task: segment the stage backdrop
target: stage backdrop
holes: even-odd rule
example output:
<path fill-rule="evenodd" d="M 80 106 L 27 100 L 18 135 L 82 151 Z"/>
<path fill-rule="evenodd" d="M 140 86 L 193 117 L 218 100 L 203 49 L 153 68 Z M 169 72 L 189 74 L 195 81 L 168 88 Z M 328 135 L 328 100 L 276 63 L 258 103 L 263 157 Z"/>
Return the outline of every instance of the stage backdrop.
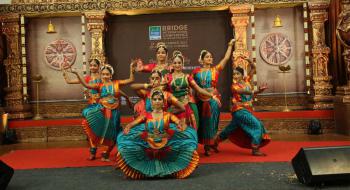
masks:
<path fill-rule="evenodd" d="M 55 25 L 57 33 L 52 33 L 50 34 L 46 33 L 48 24 L 50 22 L 49 18 L 32 18 L 27 20 L 28 29 L 27 34 L 28 47 L 29 73 L 28 78 L 36 74 L 40 74 L 44 77 L 40 85 L 40 90 L 39 94 L 40 102 L 53 102 L 76 101 L 84 101 L 83 88 L 80 84 L 66 84 L 61 71 L 56 69 L 58 67 L 52 64 L 47 64 L 45 56 L 53 62 L 59 62 L 60 59 L 72 61 L 71 57 L 74 53 L 73 46 L 75 49 L 76 56 L 73 62 L 72 68 L 76 68 L 82 75 L 83 66 L 81 28 L 81 17 L 57 17 L 55 18 L 51 18 L 52 23 Z M 88 61 L 90 55 L 91 39 L 89 32 L 85 32 L 86 36 L 86 57 Z M 65 42 L 69 42 L 72 46 L 68 48 L 67 43 L 57 44 L 47 51 L 45 51 L 49 44 L 57 40 L 62 40 Z M 36 100 L 35 84 L 33 82 L 30 84 L 31 94 L 31 100 Z M 70 75 L 70 78 L 75 78 L 75 75 Z"/>
<path fill-rule="evenodd" d="M 213 53 L 214 59 L 214 64 L 217 64 L 223 57 L 225 53 L 229 39 L 233 37 L 233 30 L 230 24 L 230 15 L 228 11 L 218 11 L 216 12 L 204 12 L 176 13 L 158 14 L 131 16 L 117 16 L 109 17 L 108 22 L 108 29 L 106 37 L 106 50 L 109 63 L 114 67 L 116 71 L 113 79 L 123 79 L 128 78 L 130 60 L 134 58 L 140 58 L 146 63 L 151 62 L 156 59 L 155 50 L 157 42 L 165 42 L 169 51 L 169 62 L 174 50 L 180 50 L 185 57 L 185 72 L 189 73 L 195 68 L 201 66 L 198 62 L 199 55 L 201 50 L 205 49 Z M 221 111 L 229 111 L 229 104 L 231 77 L 231 60 L 220 75 L 218 88 L 222 95 L 223 106 Z M 144 82 L 148 81 L 149 73 L 136 73 L 136 82 Z M 128 95 L 132 96 L 134 102 L 138 101 L 138 96 L 127 86 L 122 88 Z M 123 106 L 123 113 L 131 113 L 131 110 Z M 121 104 L 125 104 L 125 99 Z"/>
<path fill-rule="evenodd" d="M 257 72 L 257 76 L 258 84 L 267 83 L 269 88 L 263 93 L 266 95 L 274 95 L 283 94 L 284 92 L 283 74 L 279 72 L 278 66 L 269 64 L 263 59 L 261 54 L 259 51 L 260 46 L 266 36 L 270 34 L 281 34 L 287 38 L 285 39 L 290 41 L 291 54 L 289 59 L 283 66 L 290 65 L 291 69 L 289 73 L 285 74 L 286 80 L 286 90 L 288 94 L 301 94 L 306 93 L 305 86 L 305 60 L 304 37 L 302 7 L 293 7 L 295 8 L 271 9 L 256 10 L 255 15 L 256 38 Z M 273 27 L 273 22 L 276 15 L 279 15 L 282 21 L 283 27 Z M 290 45 L 280 37 L 277 44 L 283 45 Z M 248 36 L 251 40 L 250 28 L 248 31 Z M 271 43 L 276 41 L 269 39 Z M 249 42 L 249 48 L 251 49 L 251 45 Z"/>

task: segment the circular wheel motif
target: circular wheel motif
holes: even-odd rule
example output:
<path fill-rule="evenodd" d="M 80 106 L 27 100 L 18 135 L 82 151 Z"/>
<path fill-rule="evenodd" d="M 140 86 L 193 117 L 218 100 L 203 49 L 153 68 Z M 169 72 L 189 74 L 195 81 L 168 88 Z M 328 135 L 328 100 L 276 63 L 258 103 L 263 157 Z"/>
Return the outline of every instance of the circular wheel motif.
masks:
<path fill-rule="evenodd" d="M 292 46 L 291 42 L 287 36 L 281 33 L 272 33 L 265 36 L 260 45 L 260 54 L 264 61 L 272 65 L 282 65 L 286 63 L 290 60 L 292 53 Z"/>
<path fill-rule="evenodd" d="M 72 43 L 66 40 L 65 40 L 59 39 L 61 40 L 56 40 L 52 42 L 45 48 L 44 52 L 45 60 L 47 64 L 47 65 L 56 70 L 60 70 L 68 68 L 72 65 L 74 64 L 76 57 L 76 49 Z"/>

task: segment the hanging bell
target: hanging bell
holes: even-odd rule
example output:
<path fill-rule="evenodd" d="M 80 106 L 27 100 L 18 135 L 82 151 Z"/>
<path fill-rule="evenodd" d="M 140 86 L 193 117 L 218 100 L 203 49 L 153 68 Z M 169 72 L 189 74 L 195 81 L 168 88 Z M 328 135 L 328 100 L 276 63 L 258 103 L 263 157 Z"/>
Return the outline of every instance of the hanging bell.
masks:
<path fill-rule="evenodd" d="M 275 19 L 274 20 L 274 27 L 282 27 L 283 26 L 282 23 L 281 19 L 279 15 L 276 15 Z"/>
<path fill-rule="evenodd" d="M 55 28 L 55 26 L 51 23 L 51 19 L 49 25 L 48 23 L 48 28 L 47 33 L 56 33 Z"/>

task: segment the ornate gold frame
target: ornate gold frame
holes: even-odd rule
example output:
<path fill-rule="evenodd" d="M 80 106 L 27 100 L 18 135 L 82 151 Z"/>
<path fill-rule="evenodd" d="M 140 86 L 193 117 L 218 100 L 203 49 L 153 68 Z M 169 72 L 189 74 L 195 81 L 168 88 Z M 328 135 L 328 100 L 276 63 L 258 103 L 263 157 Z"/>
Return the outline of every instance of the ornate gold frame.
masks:
<path fill-rule="evenodd" d="M 211 11 L 228 9 L 229 6 L 240 4 L 252 4 L 256 5 L 256 8 L 270 8 L 272 7 L 277 8 L 294 6 L 297 4 L 301 4 L 308 1 L 306 0 L 96 0 L 23 0 L 12 0 L 12 5 L 4 5 L 0 6 L 0 14 L 15 13 L 21 14 L 36 13 L 42 14 L 43 13 L 54 13 L 61 12 L 65 14 L 72 12 L 99 11 L 103 11 L 110 12 L 114 14 L 125 14 L 129 15 L 142 14 L 151 14 L 169 12 L 198 11 Z"/>

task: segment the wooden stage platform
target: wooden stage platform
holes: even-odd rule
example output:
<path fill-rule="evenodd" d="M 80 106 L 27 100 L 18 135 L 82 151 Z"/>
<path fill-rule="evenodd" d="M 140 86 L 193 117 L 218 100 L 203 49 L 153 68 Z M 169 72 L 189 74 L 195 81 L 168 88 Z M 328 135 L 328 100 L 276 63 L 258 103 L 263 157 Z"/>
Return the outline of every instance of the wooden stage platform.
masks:
<path fill-rule="evenodd" d="M 20 142 L 44 142 L 55 141 L 78 140 L 86 139 L 86 137 L 81 126 L 83 118 L 79 117 L 80 118 L 66 118 L 54 119 L 32 120 L 9 120 L 9 127 L 16 130 L 17 137 Z M 315 119 L 320 120 L 324 133 L 335 133 L 334 110 L 304 110 L 302 111 L 280 112 L 253 112 L 257 117 L 262 120 L 267 130 L 271 133 L 300 134 L 306 133 L 310 121 Z M 219 128 L 221 129 L 229 123 L 231 119 L 231 113 L 221 113 Z M 122 116 L 121 121 L 122 125 L 133 120 L 133 116 Z"/>

